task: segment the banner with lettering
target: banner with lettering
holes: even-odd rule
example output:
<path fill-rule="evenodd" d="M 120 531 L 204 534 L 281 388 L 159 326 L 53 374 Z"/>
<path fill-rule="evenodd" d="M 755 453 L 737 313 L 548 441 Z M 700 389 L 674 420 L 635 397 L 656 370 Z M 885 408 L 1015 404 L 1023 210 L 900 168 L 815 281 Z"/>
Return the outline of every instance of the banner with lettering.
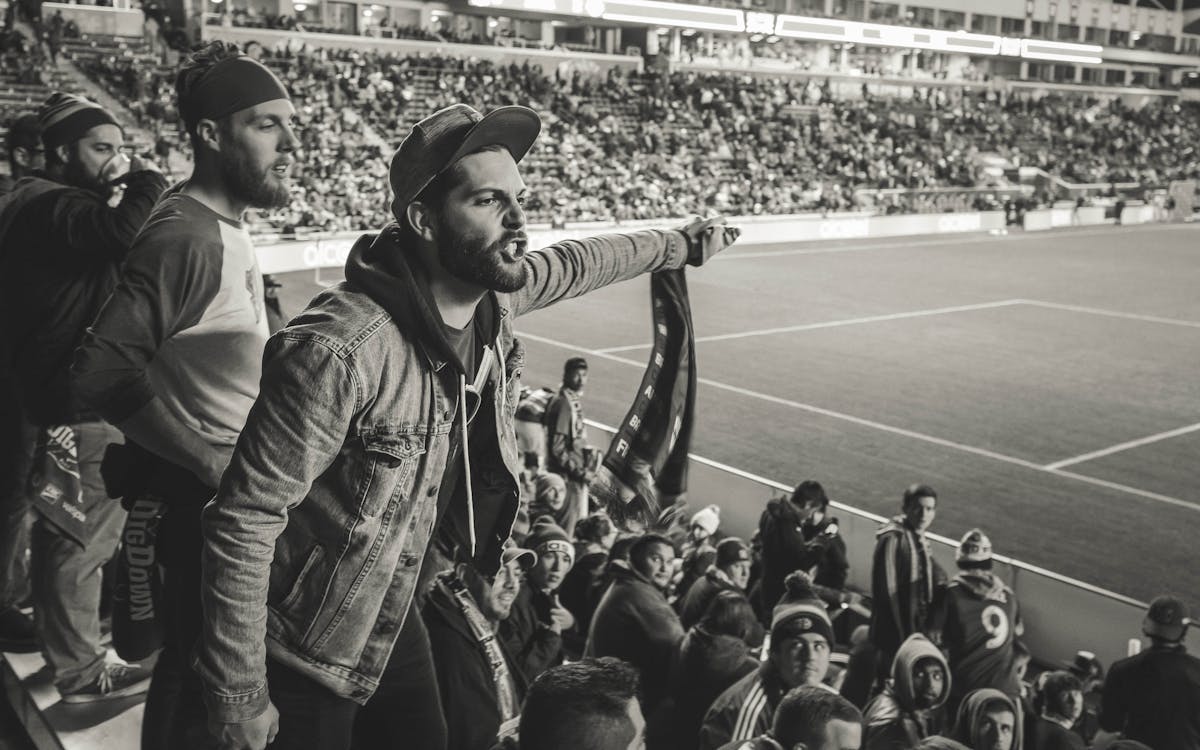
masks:
<path fill-rule="evenodd" d="M 693 328 L 685 272 L 681 269 L 656 272 L 651 275 L 654 339 L 649 361 L 633 403 L 612 440 L 603 462 L 604 470 L 591 490 L 603 496 L 615 495 L 627 506 L 639 498 L 652 517 L 687 490 L 688 453 L 691 445 L 697 377 Z"/>

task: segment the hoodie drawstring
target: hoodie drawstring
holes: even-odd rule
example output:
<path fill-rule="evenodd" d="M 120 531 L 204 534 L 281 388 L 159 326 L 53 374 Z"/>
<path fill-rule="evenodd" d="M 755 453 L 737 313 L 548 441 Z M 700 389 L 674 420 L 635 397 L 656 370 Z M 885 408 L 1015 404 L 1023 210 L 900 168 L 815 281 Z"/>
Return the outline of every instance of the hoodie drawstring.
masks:
<path fill-rule="evenodd" d="M 459 407 L 462 451 L 464 463 L 464 480 L 466 495 L 470 545 L 472 559 L 475 559 L 477 543 L 473 497 L 471 469 L 469 450 L 469 434 L 468 429 L 465 375 L 459 374 Z"/>

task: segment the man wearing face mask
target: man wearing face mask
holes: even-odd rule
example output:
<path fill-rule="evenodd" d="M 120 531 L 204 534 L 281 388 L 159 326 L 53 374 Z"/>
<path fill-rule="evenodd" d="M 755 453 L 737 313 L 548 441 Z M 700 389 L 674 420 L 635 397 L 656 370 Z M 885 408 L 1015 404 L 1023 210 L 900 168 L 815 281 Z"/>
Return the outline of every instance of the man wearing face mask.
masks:
<path fill-rule="evenodd" d="M 119 282 L 77 354 L 74 371 L 82 394 L 139 447 L 127 449 L 129 494 L 151 501 L 163 514 L 157 533 L 157 555 L 165 571 L 160 606 L 165 618 L 164 647 L 156 665 L 142 728 L 143 748 L 192 748 L 210 743 L 200 681 L 188 662 L 200 632 L 200 511 L 211 498 L 259 388 L 262 356 L 269 330 L 262 276 L 243 213 L 250 207 L 279 207 L 289 202 L 289 171 L 300 143 L 295 132 L 295 111 L 285 88 L 268 68 L 240 54 L 236 46 L 214 42 L 192 54 L 181 66 L 175 82 L 179 108 L 195 154 L 192 175 L 163 195 L 133 245 Z"/>
<path fill-rule="evenodd" d="M 7 321 L 21 321 L 9 330 L 13 370 L 26 416 L 40 433 L 34 462 L 31 501 L 38 513 L 31 536 L 34 611 L 48 664 L 54 669 L 55 685 L 67 703 L 90 702 L 144 692 L 148 675 L 144 670 L 106 662 L 106 650 L 100 643 L 100 567 L 112 557 L 125 516 L 121 505 L 106 496 L 99 465 L 109 443 L 120 441 L 120 434 L 83 401 L 69 374 L 72 353 L 112 289 L 136 233 L 167 184 L 165 178 L 148 162 L 123 157 L 124 135 L 110 113 L 86 99 L 56 91 L 37 110 L 45 154 L 45 173 L 22 181 L 10 198 L 11 218 L 2 240 L 5 249 L 3 302 Z M 126 194 L 116 207 L 109 206 L 112 178 L 123 178 Z"/>

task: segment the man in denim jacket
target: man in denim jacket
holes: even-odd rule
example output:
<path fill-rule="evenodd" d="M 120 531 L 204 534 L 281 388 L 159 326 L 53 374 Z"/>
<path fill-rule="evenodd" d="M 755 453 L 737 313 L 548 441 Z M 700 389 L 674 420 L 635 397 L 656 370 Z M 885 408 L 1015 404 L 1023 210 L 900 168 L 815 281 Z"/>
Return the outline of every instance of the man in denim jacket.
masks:
<path fill-rule="evenodd" d="M 417 729 L 390 717 L 411 698 L 438 694 L 425 633 L 409 610 L 428 543 L 437 527 L 450 535 L 486 577 L 494 575 L 517 512 L 520 470 L 513 425 L 524 353 L 513 337 L 513 317 L 646 272 L 700 264 L 739 235 L 720 219 L 696 220 L 677 231 L 654 230 L 567 242 L 527 255 L 523 205 L 526 189 L 516 166 L 541 130 L 537 114 L 522 107 L 502 107 L 484 117 L 466 105 L 452 105 L 418 123 L 393 157 L 390 174 L 396 223 L 359 239 L 347 259 L 346 282 L 323 293 L 267 345 L 259 394 L 215 498 L 204 511 L 204 633 L 195 663 L 206 685 L 211 722 L 226 747 L 348 747 L 355 730 L 366 735 L 358 709 L 374 696 L 389 709 L 368 731 L 376 745 L 437 746 L 437 727 Z"/>

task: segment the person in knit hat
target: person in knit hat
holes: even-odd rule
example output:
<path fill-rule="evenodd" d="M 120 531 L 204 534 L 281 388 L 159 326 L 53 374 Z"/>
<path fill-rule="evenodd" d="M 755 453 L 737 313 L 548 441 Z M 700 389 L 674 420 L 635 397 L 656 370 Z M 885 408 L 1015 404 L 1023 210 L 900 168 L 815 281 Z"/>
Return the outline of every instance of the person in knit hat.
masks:
<path fill-rule="evenodd" d="M 680 601 L 680 618 L 685 628 L 689 629 L 700 621 L 713 598 L 723 591 L 734 591 L 745 597 L 750 575 L 751 555 L 749 546 L 740 538 L 730 537 L 717 543 L 713 563 L 698 580 L 690 586 Z M 754 646 L 761 644 L 763 629 L 760 622 L 751 641 Z"/>
<path fill-rule="evenodd" d="M 681 552 L 681 576 L 676 587 L 677 607 L 681 607 L 683 601 L 693 584 L 705 575 L 715 561 L 721 510 L 716 504 L 707 506 L 694 514 L 691 518 Z"/>
<path fill-rule="evenodd" d="M 4 354 L 24 416 L 39 434 L 32 468 L 30 500 L 36 512 L 31 535 L 31 580 L 34 614 L 46 661 L 54 669 L 54 682 L 65 703 L 101 701 L 146 692 L 149 673 L 144 669 L 109 662 L 100 629 L 101 567 L 113 557 L 126 516 L 122 504 L 109 498 L 99 466 L 110 443 L 121 443 L 121 434 L 85 401 L 70 371 L 73 354 L 117 283 L 117 276 L 141 226 L 168 182 L 149 160 L 124 157 L 125 137 L 111 113 L 88 99 L 55 91 L 38 107 L 37 118 L 45 160 L 45 171 L 25 177 L 6 198 L 0 216 L 0 244 L 5 254 L 0 296 L 7 321 L 20 321 L 20 335 L 6 341 Z M 125 192 L 115 207 L 113 182 L 120 178 Z"/>
<path fill-rule="evenodd" d="M 797 571 L 785 578 L 785 593 L 772 611 L 769 648 L 766 659 L 759 668 L 730 687 L 715 700 L 705 717 L 700 734 L 699 750 L 715 750 L 727 743 L 754 738 L 770 728 L 775 711 L 787 690 L 806 685 L 837 693 L 824 682 L 834 641 L 832 623 L 824 603 L 819 597 L 808 574 Z"/>
<path fill-rule="evenodd" d="M 574 563 L 575 548 L 568 534 L 547 515 L 535 519 L 524 545 L 537 554 L 537 561 L 521 586 L 510 615 L 501 625 L 499 633 L 514 656 L 515 665 L 530 682 L 547 669 L 563 662 L 563 635 L 575 625 L 575 616 L 560 603 L 558 590 Z"/>
<path fill-rule="evenodd" d="M 993 553 L 991 540 L 980 529 L 971 529 L 962 537 L 956 552 L 957 573 L 945 588 L 941 588 L 932 608 L 929 627 L 934 641 L 947 653 L 952 676 L 949 710 L 954 711 L 966 693 L 983 688 L 995 688 L 1016 701 L 1020 700 L 1020 679 L 1017 675 L 1015 641 L 1024 632 L 1019 607 L 1014 592 L 992 571 Z"/>

